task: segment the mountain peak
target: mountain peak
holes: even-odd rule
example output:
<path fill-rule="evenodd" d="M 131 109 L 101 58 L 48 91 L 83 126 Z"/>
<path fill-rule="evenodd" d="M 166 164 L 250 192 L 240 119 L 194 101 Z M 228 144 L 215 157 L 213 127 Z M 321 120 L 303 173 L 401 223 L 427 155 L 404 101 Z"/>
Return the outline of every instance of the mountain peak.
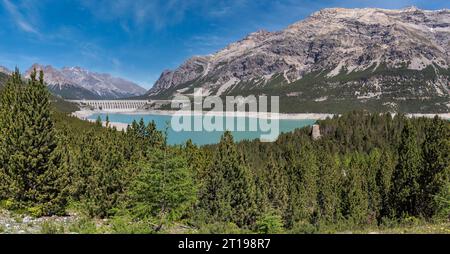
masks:
<path fill-rule="evenodd" d="M 77 71 L 86 71 L 85 69 L 79 66 L 74 66 L 72 67 L 63 67 L 62 70 Z"/>
<path fill-rule="evenodd" d="M 415 12 L 422 11 L 422 10 L 415 6 L 411 6 L 407 7 L 401 10 L 404 12 Z"/>
<path fill-rule="evenodd" d="M 78 66 L 72 67 L 64 67 L 61 69 L 57 69 L 50 65 L 45 66 L 41 64 L 35 63 L 26 71 L 25 76 L 27 79 L 35 68 L 38 71 L 42 70 L 44 73 L 44 81 L 50 86 L 52 91 L 64 97 L 72 99 L 113 99 L 136 96 L 144 94 L 146 90 L 134 83 L 121 78 L 113 77 L 109 74 L 92 72 L 83 68 Z"/>
<path fill-rule="evenodd" d="M 400 97 L 407 93 L 413 98 L 425 98 L 425 93 L 431 97 L 450 97 L 449 81 L 450 57 L 450 13 L 446 11 L 434 11 L 420 10 L 414 6 L 404 9 L 396 10 L 369 8 L 359 9 L 329 8 L 313 13 L 310 17 L 291 25 L 284 30 L 276 32 L 269 32 L 262 30 L 252 33 L 208 57 L 202 58 L 196 57 L 186 61 L 178 68 L 172 71 L 165 71 L 149 92 L 150 97 L 170 90 L 172 94 L 191 93 L 193 87 L 201 87 L 211 95 L 225 95 L 229 93 L 247 92 L 275 93 L 290 97 L 300 96 L 299 101 L 310 99 L 319 101 L 338 96 L 361 98 L 377 98 L 384 94 L 395 94 Z M 396 70 L 402 67 L 408 75 L 429 71 L 436 77 L 431 80 L 419 80 L 424 78 L 412 77 L 410 81 L 402 77 L 397 77 L 390 81 L 384 76 L 373 76 L 380 70 Z M 414 81 L 418 86 L 410 89 L 407 85 L 393 88 L 399 79 L 408 84 Z M 314 93 L 323 95 L 316 98 L 308 98 L 308 94 L 316 88 Z M 327 81 L 339 76 L 349 82 Z M 354 73 L 361 73 L 362 79 L 352 80 Z M 308 76 L 312 79 L 306 85 L 300 82 Z M 322 77 L 316 79 L 309 76 L 314 74 Z M 364 87 L 372 87 L 370 93 Z M 320 86 L 314 82 L 324 82 Z M 313 89 L 307 92 L 301 89 Z"/>

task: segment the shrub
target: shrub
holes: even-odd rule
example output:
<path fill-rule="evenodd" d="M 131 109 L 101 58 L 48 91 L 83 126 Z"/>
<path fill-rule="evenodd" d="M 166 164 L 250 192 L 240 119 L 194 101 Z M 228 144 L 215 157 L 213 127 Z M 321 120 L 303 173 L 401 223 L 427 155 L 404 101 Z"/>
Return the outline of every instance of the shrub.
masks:
<path fill-rule="evenodd" d="M 110 225 L 112 233 L 123 234 L 150 234 L 155 233 L 150 222 L 147 220 L 133 220 L 131 216 L 125 215 L 121 216 L 116 216 L 111 220 Z"/>
<path fill-rule="evenodd" d="M 41 206 L 33 206 L 28 208 L 27 209 L 28 213 L 32 216 L 35 217 L 39 217 L 43 215 L 43 210 Z"/>
<path fill-rule="evenodd" d="M 64 233 L 64 228 L 62 225 L 58 225 L 52 222 L 44 221 L 41 226 L 41 230 L 40 233 L 43 234 L 60 234 Z"/>
<path fill-rule="evenodd" d="M 69 225 L 69 231 L 72 232 L 83 234 L 94 234 L 98 233 L 98 230 L 96 225 L 94 221 L 88 218 L 84 217 Z"/>
<path fill-rule="evenodd" d="M 289 233 L 294 234 L 310 234 L 317 233 L 318 229 L 313 225 L 307 222 L 301 221 L 295 223 Z"/>
<path fill-rule="evenodd" d="M 257 232 L 261 234 L 280 234 L 284 232 L 282 216 L 272 213 L 268 213 L 261 216 L 261 218 L 257 220 L 256 224 L 257 228 Z"/>

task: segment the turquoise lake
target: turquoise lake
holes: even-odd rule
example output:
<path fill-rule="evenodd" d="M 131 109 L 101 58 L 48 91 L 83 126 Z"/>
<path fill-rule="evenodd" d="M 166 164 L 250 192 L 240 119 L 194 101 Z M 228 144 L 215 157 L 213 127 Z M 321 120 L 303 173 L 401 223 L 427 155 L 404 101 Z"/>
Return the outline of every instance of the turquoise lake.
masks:
<path fill-rule="evenodd" d="M 173 145 L 180 144 L 184 144 L 187 140 L 191 139 L 194 144 L 201 145 L 218 143 L 224 131 L 180 131 L 182 132 L 176 131 L 171 127 L 169 126 L 168 133 L 168 143 Z M 90 116 L 89 119 L 96 119 L 100 116 L 103 122 L 108 115 L 110 122 L 118 122 L 131 124 L 134 120 L 138 121 L 142 118 L 146 124 L 152 121 L 154 121 L 159 130 L 164 130 L 169 122 L 169 125 L 173 116 L 167 115 L 131 114 L 115 113 L 98 113 Z M 268 132 L 263 132 L 258 127 L 256 131 L 249 129 L 250 121 L 259 119 L 247 117 L 235 117 L 215 116 L 215 118 L 221 118 L 224 123 L 227 121 L 234 121 L 236 127 L 240 120 L 242 124 L 245 120 L 245 131 L 232 131 L 235 141 L 248 140 L 253 140 L 259 138 L 263 134 L 268 134 Z M 294 131 L 294 129 L 314 124 L 317 121 L 310 119 L 302 120 L 280 119 L 279 122 L 279 133 Z M 193 125 L 194 121 L 202 121 L 205 116 L 190 116 L 192 125 Z"/>

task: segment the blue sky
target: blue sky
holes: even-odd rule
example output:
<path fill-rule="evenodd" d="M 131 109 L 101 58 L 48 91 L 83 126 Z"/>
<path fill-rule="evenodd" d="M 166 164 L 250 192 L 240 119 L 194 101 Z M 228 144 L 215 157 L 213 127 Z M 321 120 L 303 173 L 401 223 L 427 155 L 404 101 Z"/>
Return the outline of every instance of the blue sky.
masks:
<path fill-rule="evenodd" d="M 163 70 L 175 68 L 191 56 L 209 54 L 214 52 L 254 31 L 261 29 L 272 31 L 280 30 L 293 23 L 306 17 L 313 12 L 326 7 L 362 7 L 401 8 L 413 5 L 425 9 L 435 9 L 450 8 L 450 3 L 446 0 L 329 0 L 77 0 L 0 0 L 0 65 L 13 69 L 16 65 L 23 71 L 36 62 L 60 67 L 69 66 L 80 66 L 94 71 L 105 72 L 132 80 L 149 89 Z"/>

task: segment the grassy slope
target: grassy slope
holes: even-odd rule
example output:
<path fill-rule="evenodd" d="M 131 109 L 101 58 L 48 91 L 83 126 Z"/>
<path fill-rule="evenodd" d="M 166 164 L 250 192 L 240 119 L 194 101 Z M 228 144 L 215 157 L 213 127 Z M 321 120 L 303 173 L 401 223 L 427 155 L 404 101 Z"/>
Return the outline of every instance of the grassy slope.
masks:
<path fill-rule="evenodd" d="M 343 113 L 352 110 L 368 110 L 374 112 L 384 112 L 388 111 L 407 112 L 440 113 L 448 112 L 447 105 L 450 101 L 449 96 L 437 97 L 425 82 L 436 80 L 436 71 L 443 76 L 450 77 L 450 69 L 445 69 L 429 67 L 421 71 L 413 70 L 402 67 L 391 69 L 382 64 L 377 67 L 375 65 L 365 70 L 352 72 L 347 74 L 345 70 L 335 77 L 327 77 L 326 75 L 330 70 L 317 71 L 306 75 L 301 79 L 289 84 L 285 80 L 282 74 L 276 74 L 263 85 L 263 80 L 259 79 L 239 83 L 229 90 L 226 95 L 234 96 L 263 95 L 275 95 L 280 96 L 280 111 L 286 113 L 302 113 L 306 112 L 329 113 Z M 203 78 L 199 78 L 176 87 L 170 88 L 151 99 L 169 99 L 178 89 L 189 88 L 184 93 L 192 93 L 194 88 L 206 83 L 214 83 L 214 80 L 207 80 Z M 358 99 L 355 90 L 364 93 L 377 93 L 375 86 L 364 86 L 371 78 L 383 78 L 383 94 L 378 98 Z M 327 97 L 325 101 L 315 101 L 322 97 Z M 287 96 L 290 94 L 298 94 L 293 96 Z"/>
<path fill-rule="evenodd" d="M 433 68 L 429 67 L 421 71 L 409 70 L 405 67 L 401 67 L 397 69 L 388 69 L 383 64 L 378 67 L 373 66 L 370 68 L 362 71 L 354 72 L 347 74 L 343 72 L 337 76 L 329 78 L 325 75 L 328 71 L 310 73 L 299 80 L 289 84 L 281 82 L 277 76 L 268 81 L 267 85 L 259 88 L 248 90 L 242 89 L 249 86 L 239 86 L 232 91 L 232 95 L 263 94 L 280 96 L 280 111 L 288 113 L 297 112 L 344 113 L 353 110 L 366 110 L 378 112 L 392 110 L 403 112 L 430 112 L 434 113 L 447 112 L 448 108 L 444 105 L 449 102 L 449 97 L 437 97 L 431 93 L 427 94 L 429 87 L 426 86 L 425 82 L 434 80 L 436 76 Z M 371 87 L 360 87 L 362 83 L 372 78 L 382 78 L 386 80 L 383 85 L 384 94 L 380 98 L 366 99 L 357 99 L 354 93 L 357 90 L 365 92 L 377 92 Z M 448 70 L 438 69 L 440 74 L 446 76 L 450 76 Z M 315 99 L 326 96 L 328 100 L 322 101 L 315 101 Z M 418 93 L 423 97 L 431 97 L 430 99 L 424 100 L 420 98 L 416 98 Z M 397 104 L 395 109 L 385 103 L 393 102 Z M 299 96 L 285 96 L 290 93 L 299 93 Z M 397 98 L 407 97 L 410 99 L 402 100 Z M 425 94 L 421 93 L 425 90 Z"/>

